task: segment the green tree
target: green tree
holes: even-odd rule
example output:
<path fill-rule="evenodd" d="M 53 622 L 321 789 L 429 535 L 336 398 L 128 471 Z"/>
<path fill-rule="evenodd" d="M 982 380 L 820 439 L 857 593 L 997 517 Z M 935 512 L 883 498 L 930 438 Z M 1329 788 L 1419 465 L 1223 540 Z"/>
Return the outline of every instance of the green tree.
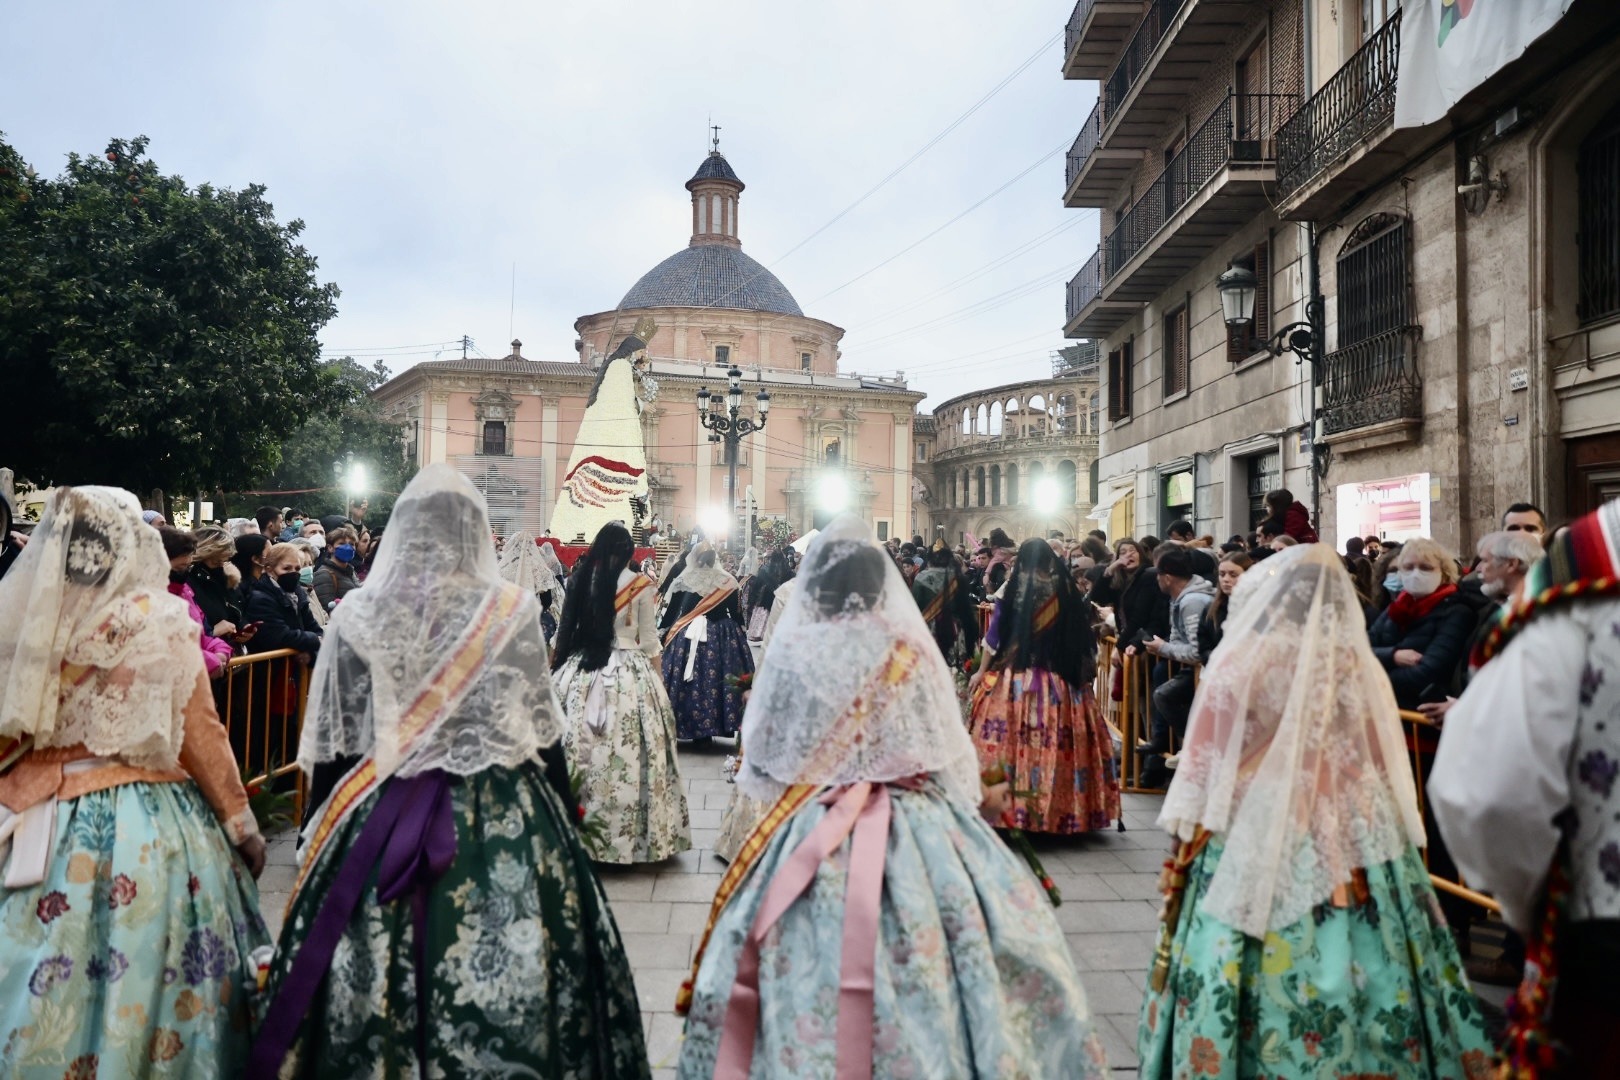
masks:
<path fill-rule="evenodd" d="M 337 286 L 316 280 L 316 258 L 297 242 L 303 222 L 278 223 L 260 185 L 233 192 L 164 175 L 145 155 L 147 139 L 113 140 L 99 158 L 70 155 L 65 173 L 55 179 L 40 179 L 0 136 L 0 410 L 0 461 L 36 483 L 108 483 L 143 492 L 159 486 L 174 493 L 244 487 L 276 465 L 282 441 L 314 414 L 339 410 L 345 399 L 334 373 L 321 359 L 317 333 L 336 313 Z"/>
<path fill-rule="evenodd" d="M 281 445 L 278 465 L 260 477 L 255 490 L 281 492 L 299 491 L 307 494 L 266 496 L 261 502 L 292 505 L 318 516 L 345 512 L 346 492 L 339 487 L 334 463 L 352 461 L 365 467 L 370 508 L 366 522 L 375 528 L 416 469 L 405 456 L 405 435 L 400 425 L 385 418 L 370 393 L 390 377 L 380 360 L 370 369 L 346 356 L 328 365 L 328 374 L 338 388 L 343 404 L 335 413 L 314 415 Z M 245 515 L 252 512 L 241 497 L 230 500 L 234 513 Z"/>

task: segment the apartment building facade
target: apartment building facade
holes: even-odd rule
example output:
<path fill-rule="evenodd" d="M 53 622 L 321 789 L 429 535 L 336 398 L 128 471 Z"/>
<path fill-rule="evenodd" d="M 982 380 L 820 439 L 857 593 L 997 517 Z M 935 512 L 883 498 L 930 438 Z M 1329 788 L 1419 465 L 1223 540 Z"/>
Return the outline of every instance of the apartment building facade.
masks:
<path fill-rule="evenodd" d="M 1178 516 L 1220 536 L 1250 527 L 1266 490 L 1283 485 L 1315 509 L 1324 536 L 1430 534 L 1457 550 L 1471 546 L 1513 501 L 1534 500 L 1562 519 L 1620 492 L 1620 125 L 1616 14 L 1605 3 L 1530 0 L 1547 23 L 1515 53 L 1485 7 L 1436 34 L 1439 0 L 1309 0 L 1238 4 L 1219 0 L 1079 1 L 1068 26 L 1065 76 L 1100 79 L 1099 104 L 1070 151 L 1066 203 L 1100 208 L 1103 233 L 1097 256 L 1068 286 L 1066 333 L 1104 338 L 1106 415 L 1099 459 L 1102 500 L 1117 499 L 1112 534 L 1157 532 Z M 1459 56 L 1475 70 L 1431 118 L 1397 120 L 1396 97 Z M 1217 280 L 1233 266 L 1254 275 L 1251 321 L 1228 323 Z"/>

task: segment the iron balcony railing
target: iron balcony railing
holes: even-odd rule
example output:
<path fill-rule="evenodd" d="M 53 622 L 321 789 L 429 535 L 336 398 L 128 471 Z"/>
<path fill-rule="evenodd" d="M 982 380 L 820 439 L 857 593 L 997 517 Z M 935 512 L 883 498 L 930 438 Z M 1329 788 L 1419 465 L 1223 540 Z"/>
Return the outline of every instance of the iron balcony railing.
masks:
<path fill-rule="evenodd" d="M 1408 326 L 1388 330 L 1330 353 L 1324 357 L 1324 387 L 1323 432 L 1328 435 L 1387 422 L 1406 419 L 1422 420 L 1422 383 L 1417 367 L 1417 343 L 1420 327 Z"/>
<path fill-rule="evenodd" d="M 1097 299 L 1101 292 L 1102 276 L 1100 270 L 1100 261 L 1101 249 L 1092 256 L 1069 282 L 1067 286 L 1066 322 L 1071 321 L 1090 303 Z"/>
<path fill-rule="evenodd" d="M 1298 99 L 1293 95 L 1229 93 L 1204 121 L 1109 234 L 1103 244 L 1103 277 L 1111 278 L 1156 235 L 1168 219 L 1178 211 L 1222 169 L 1232 162 L 1262 162 L 1273 157 L 1273 135 L 1282 118 L 1291 113 Z"/>
<path fill-rule="evenodd" d="M 1072 185 L 1086 162 L 1096 150 L 1100 142 L 1102 127 L 1102 116 L 1099 102 L 1093 109 L 1082 126 L 1068 153 L 1067 159 L 1065 189 Z"/>
<path fill-rule="evenodd" d="M 1285 198 L 1319 173 L 1345 158 L 1356 145 L 1391 122 L 1396 94 L 1401 14 L 1399 10 L 1277 131 L 1278 195 Z"/>
<path fill-rule="evenodd" d="M 1155 0 L 1147 8 L 1115 68 L 1103 85 L 1104 116 L 1112 118 L 1131 89 L 1147 69 L 1154 53 L 1168 28 L 1189 0 Z"/>
<path fill-rule="evenodd" d="M 1080 38 L 1088 15 L 1095 4 L 1097 0 L 1078 0 L 1068 21 L 1065 35 L 1064 56 L 1067 57 L 1073 50 Z"/>

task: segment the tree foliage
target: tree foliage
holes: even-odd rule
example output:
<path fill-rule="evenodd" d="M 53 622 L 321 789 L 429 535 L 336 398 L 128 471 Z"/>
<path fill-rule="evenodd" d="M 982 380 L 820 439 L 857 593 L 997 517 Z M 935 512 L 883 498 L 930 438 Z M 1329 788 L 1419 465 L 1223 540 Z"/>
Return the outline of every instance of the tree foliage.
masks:
<path fill-rule="evenodd" d="M 331 363 L 328 368 L 345 404 L 334 414 L 314 416 L 282 444 L 279 464 L 260 478 L 255 490 L 279 492 L 304 492 L 308 494 L 267 496 L 259 501 L 293 505 L 317 516 L 344 512 L 347 492 L 343 491 L 334 466 L 337 462 L 363 464 L 368 481 L 366 493 L 372 506 L 367 523 L 378 523 L 415 470 L 405 457 L 405 433 L 398 423 L 386 419 L 370 394 L 390 377 L 380 360 L 370 369 L 347 357 Z M 237 508 L 238 500 L 232 499 L 233 513 L 250 514 L 252 507 Z"/>
<path fill-rule="evenodd" d="M 340 378 L 321 358 L 317 333 L 336 313 L 337 286 L 316 281 L 316 259 L 298 241 L 303 222 L 278 223 L 261 185 L 234 191 L 163 175 L 146 154 L 147 139 L 113 140 L 99 158 L 71 156 L 61 177 L 41 180 L 0 137 L 0 410 L 0 461 L 37 483 L 109 483 L 143 492 L 155 486 L 178 492 L 245 487 L 277 465 L 283 439 L 314 415 L 336 413 L 346 400 Z"/>

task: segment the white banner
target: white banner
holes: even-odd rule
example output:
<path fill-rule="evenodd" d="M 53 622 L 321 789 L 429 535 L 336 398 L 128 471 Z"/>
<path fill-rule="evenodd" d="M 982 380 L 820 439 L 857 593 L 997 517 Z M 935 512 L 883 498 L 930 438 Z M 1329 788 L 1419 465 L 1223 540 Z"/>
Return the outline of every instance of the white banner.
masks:
<path fill-rule="evenodd" d="M 1574 0 L 1407 0 L 1403 5 L 1394 128 L 1420 127 L 1443 118 L 1459 100 L 1521 54 L 1563 16 Z"/>

